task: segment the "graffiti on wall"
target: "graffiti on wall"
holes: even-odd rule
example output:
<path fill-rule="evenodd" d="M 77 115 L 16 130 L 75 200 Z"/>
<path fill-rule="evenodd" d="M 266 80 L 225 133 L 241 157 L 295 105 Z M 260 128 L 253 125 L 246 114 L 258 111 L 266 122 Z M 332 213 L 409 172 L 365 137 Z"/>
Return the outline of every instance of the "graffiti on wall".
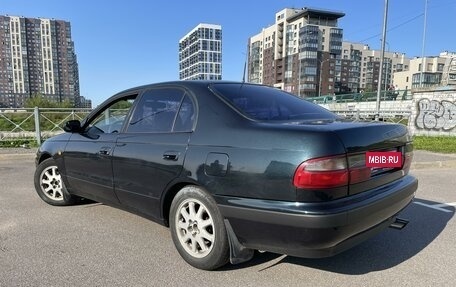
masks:
<path fill-rule="evenodd" d="M 441 130 L 448 131 L 454 129 L 456 126 L 456 103 L 444 100 L 441 101 L 431 100 L 425 98 L 418 101 L 418 114 L 416 118 L 416 124 L 417 128 L 421 129 L 436 130 Z"/>

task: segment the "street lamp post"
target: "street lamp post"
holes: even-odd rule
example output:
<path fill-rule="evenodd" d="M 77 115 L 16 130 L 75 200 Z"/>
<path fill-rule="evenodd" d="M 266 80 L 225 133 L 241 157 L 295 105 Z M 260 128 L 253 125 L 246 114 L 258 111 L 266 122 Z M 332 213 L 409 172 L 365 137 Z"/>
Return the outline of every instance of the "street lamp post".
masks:
<path fill-rule="evenodd" d="M 298 52 L 298 97 L 301 98 L 301 65 L 300 52 Z"/>
<path fill-rule="evenodd" d="M 423 85 L 424 68 L 425 62 L 425 52 L 426 34 L 427 16 L 428 0 L 425 0 L 424 20 L 423 35 L 422 49 L 421 58 L 421 63 L 420 76 L 419 87 L 421 88 Z"/>
<path fill-rule="evenodd" d="M 318 97 L 322 96 L 321 95 L 322 88 L 321 87 L 322 83 L 322 79 L 323 63 L 332 59 L 330 58 L 324 60 L 323 61 L 319 60 L 316 60 L 320 63 L 319 80 L 318 93 Z"/>
<path fill-rule="evenodd" d="M 391 63 L 389 56 L 385 59 L 385 68 L 384 87 L 384 91 L 388 90 L 387 89 L 387 84 L 388 75 L 390 75 L 389 70 L 391 68 L 390 61 Z M 389 54 L 390 50 L 390 46 L 388 42 L 389 41 L 385 41 L 385 43 L 387 46 L 387 51 Z M 382 39 L 380 39 L 380 42 L 382 42 Z M 382 66 L 382 70 L 383 72 L 383 68 Z"/>
<path fill-rule="evenodd" d="M 389 71 L 390 66 L 388 58 L 385 62 L 385 69 L 384 86 L 384 91 L 386 91 L 388 87 L 388 75 L 390 74 Z"/>
<path fill-rule="evenodd" d="M 380 110 L 380 98 L 381 90 L 382 74 L 385 50 L 386 36 L 386 32 L 388 13 L 388 0 L 385 0 L 385 4 L 384 17 L 383 23 L 382 42 L 381 52 L 380 63 L 380 69 L 379 76 L 377 84 L 377 92 L 376 109 L 376 113 L 375 120 L 377 121 L 379 120 Z"/>

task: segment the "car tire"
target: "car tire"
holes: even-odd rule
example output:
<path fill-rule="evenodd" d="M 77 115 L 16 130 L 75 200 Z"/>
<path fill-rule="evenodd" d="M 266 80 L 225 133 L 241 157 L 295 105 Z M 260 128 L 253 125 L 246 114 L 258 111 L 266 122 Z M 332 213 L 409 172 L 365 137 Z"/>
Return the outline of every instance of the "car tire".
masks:
<path fill-rule="evenodd" d="M 194 267 L 205 270 L 214 270 L 228 263 L 229 257 L 229 244 L 227 234 L 222 216 L 213 198 L 206 192 L 200 188 L 195 186 L 187 186 L 180 190 L 173 200 L 170 210 L 170 228 L 173 241 L 179 253 L 185 261 Z"/>
<path fill-rule="evenodd" d="M 49 158 L 40 163 L 37 167 L 35 171 L 34 178 L 35 189 L 41 199 L 47 203 L 51 205 L 60 206 L 73 205 L 76 201 L 76 197 L 68 193 L 60 174 L 57 166 L 52 158 Z"/>

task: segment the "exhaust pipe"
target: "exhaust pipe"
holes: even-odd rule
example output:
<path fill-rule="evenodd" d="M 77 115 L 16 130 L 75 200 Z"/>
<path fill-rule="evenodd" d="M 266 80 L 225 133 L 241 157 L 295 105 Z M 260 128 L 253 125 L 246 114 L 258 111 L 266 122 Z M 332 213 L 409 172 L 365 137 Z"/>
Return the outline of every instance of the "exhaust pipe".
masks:
<path fill-rule="evenodd" d="M 399 218 L 395 218 L 394 222 L 390 224 L 390 226 L 388 227 L 400 230 L 402 230 L 409 222 L 408 220 Z"/>

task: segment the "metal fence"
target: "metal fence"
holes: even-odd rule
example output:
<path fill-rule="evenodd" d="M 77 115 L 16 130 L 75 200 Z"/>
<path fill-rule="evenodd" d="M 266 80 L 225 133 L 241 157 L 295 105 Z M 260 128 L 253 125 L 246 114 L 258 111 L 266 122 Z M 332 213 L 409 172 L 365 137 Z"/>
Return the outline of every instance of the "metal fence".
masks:
<path fill-rule="evenodd" d="M 92 109 L 77 109 L 47 108 L 40 108 L 36 107 L 33 109 L 0 109 L 0 142 L 3 146 L 8 142 L 12 142 L 20 140 L 26 142 L 27 140 L 31 141 L 36 141 L 38 145 L 41 144 L 42 139 L 45 139 L 56 134 L 63 132 L 63 126 L 66 121 L 74 119 L 82 120 Z"/>
<path fill-rule="evenodd" d="M 379 120 L 386 122 L 398 123 L 408 125 L 411 115 L 411 110 L 384 110 L 379 112 Z M 377 114 L 376 110 L 361 110 L 338 110 L 333 112 L 347 119 L 356 120 L 374 120 Z"/>
<path fill-rule="evenodd" d="M 32 109 L 0 109 L 0 142 L 4 147 L 9 142 L 21 141 L 26 142 L 35 142 L 40 145 L 42 140 L 63 132 L 63 126 L 66 121 L 76 119 L 82 120 L 92 109 L 71 109 L 49 108 L 36 108 Z M 410 110 L 390 110 L 386 111 L 381 111 L 378 118 L 382 121 L 392 122 L 407 125 L 409 121 L 411 114 Z M 347 119 L 358 120 L 373 120 L 376 114 L 376 110 L 338 110 L 333 112 Z"/>
<path fill-rule="evenodd" d="M 364 92 L 362 91 L 358 93 L 341 94 L 337 95 L 325 95 L 317 97 L 312 97 L 306 98 L 307 100 L 318 104 L 335 103 L 365 102 L 375 102 L 377 99 L 377 91 L 368 92 Z M 380 92 L 380 101 L 389 101 L 412 100 L 413 96 L 410 90 L 385 90 Z"/>

